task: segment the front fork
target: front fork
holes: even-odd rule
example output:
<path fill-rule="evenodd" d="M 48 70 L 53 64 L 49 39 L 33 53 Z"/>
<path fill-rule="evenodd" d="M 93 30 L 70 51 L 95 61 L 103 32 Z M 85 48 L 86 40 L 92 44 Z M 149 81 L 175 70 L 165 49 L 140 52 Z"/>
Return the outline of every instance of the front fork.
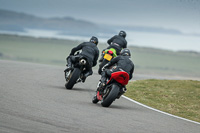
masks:
<path fill-rule="evenodd" d="M 100 87 L 101 83 L 101 81 L 99 81 L 98 85 L 97 83 L 97 87 L 96 96 L 99 101 L 101 101 L 103 98 L 103 90 L 100 90 L 103 88 Z"/>
<path fill-rule="evenodd" d="M 67 82 L 68 82 L 71 77 L 71 72 L 73 71 L 69 70 L 71 71 L 66 71 L 65 74 L 65 78 Z"/>

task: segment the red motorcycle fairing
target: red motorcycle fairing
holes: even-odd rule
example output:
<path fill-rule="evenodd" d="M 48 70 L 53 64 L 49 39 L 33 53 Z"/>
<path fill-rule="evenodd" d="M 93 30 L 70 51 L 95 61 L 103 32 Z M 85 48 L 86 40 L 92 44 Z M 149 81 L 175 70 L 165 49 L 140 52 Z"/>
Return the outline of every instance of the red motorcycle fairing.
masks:
<path fill-rule="evenodd" d="M 110 79 L 107 83 L 108 85 L 109 83 L 109 82 L 113 79 L 119 83 L 124 86 L 128 84 L 129 78 L 129 74 L 126 72 L 123 71 L 120 71 L 112 73 Z M 101 95 L 99 91 L 97 91 L 97 95 L 96 95 L 98 100 L 101 101 L 103 99 L 102 94 Z"/>
<path fill-rule="evenodd" d="M 107 83 L 107 84 L 113 79 L 122 85 L 124 85 L 124 86 L 128 84 L 129 78 L 129 74 L 126 72 L 123 71 L 120 71 L 112 73 L 110 79 Z"/>

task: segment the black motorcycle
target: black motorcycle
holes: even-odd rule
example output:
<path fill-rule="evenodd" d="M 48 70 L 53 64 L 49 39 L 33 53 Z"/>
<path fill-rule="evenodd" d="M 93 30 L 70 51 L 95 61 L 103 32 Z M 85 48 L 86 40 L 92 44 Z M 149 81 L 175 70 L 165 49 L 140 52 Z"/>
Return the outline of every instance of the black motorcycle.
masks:
<path fill-rule="evenodd" d="M 83 75 L 84 72 L 86 71 L 88 63 L 87 59 L 85 57 L 78 55 L 74 56 L 72 56 L 72 60 L 73 66 L 71 70 L 67 71 L 65 71 L 65 75 L 66 83 L 65 85 L 66 89 L 72 89 L 75 84 L 82 81 Z"/>

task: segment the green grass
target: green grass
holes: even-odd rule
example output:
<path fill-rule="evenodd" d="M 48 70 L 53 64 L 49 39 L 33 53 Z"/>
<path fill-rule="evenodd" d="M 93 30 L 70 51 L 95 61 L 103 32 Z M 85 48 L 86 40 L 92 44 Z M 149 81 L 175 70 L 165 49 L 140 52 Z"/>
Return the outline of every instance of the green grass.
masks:
<path fill-rule="evenodd" d="M 136 66 L 136 69 L 134 69 L 140 73 L 147 73 L 165 75 L 169 75 L 176 76 L 178 75 L 183 76 L 196 77 L 200 77 L 200 53 L 178 52 L 176 52 L 164 50 L 155 49 L 147 48 L 134 47 L 130 48 L 132 52 L 132 59 L 134 62 Z"/>
<path fill-rule="evenodd" d="M 16 60 L 32 62 L 49 64 L 60 65 L 64 63 L 65 63 L 65 59 L 69 54 L 71 48 L 75 46 L 77 42 L 75 41 L 51 39 L 37 38 L 28 37 L 14 36 L 1 35 L 0 38 L 0 53 L 2 54 L 1 58 L 5 59 Z"/>
<path fill-rule="evenodd" d="M 66 64 L 66 58 L 70 53 L 71 49 L 81 43 L 83 42 L 77 41 L 76 41 L 60 39 L 37 38 L 13 35 L 0 35 L 0 59 L 16 60 L 30 62 L 41 63 L 45 64 L 58 65 L 62 66 Z M 99 48 L 102 49 L 105 44 L 104 44 Z"/>
<path fill-rule="evenodd" d="M 192 120 L 200 122 L 200 81 L 184 80 L 159 80 L 152 79 L 148 80 L 143 80 L 131 82 L 127 85 L 127 91 L 124 95 L 139 102 L 162 111 Z"/>

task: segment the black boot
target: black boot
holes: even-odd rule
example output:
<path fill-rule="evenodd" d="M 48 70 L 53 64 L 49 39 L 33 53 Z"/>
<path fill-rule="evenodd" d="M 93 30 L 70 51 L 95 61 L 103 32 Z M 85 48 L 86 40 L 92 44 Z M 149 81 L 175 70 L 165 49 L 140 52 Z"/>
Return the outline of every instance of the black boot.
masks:
<path fill-rule="evenodd" d="M 84 74 L 81 78 L 82 82 L 84 83 L 86 79 L 86 76 Z"/>
<path fill-rule="evenodd" d="M 101 82 L 100 87 L 104 89 L 106 84 L 107 76 L 106 75 L 106 71 L 103 71 L 101 74 L 101 79 L 100 80 Z"/>
<path fill-rule="evenodd" d="M 83 83 L 84 83 L 86 79 L 90 74 L 91 76 L 91 72 L 87 72 L 83 74 L 82 78 L 81 78 Z"/>
<path fill-rule="evenodd" d="M 103 49 L 101 53 L 101 59 L 100 57 L 99 62 L 102 62 L 104 58 L 105 53 L 103 52 L 107 49 Z"/>
<path fill-rule="evenodd" d="M 104 54 L 102 54 L 100 60 L 99 58 L 99 62 L 102 62 L 104 58 Z"/>

